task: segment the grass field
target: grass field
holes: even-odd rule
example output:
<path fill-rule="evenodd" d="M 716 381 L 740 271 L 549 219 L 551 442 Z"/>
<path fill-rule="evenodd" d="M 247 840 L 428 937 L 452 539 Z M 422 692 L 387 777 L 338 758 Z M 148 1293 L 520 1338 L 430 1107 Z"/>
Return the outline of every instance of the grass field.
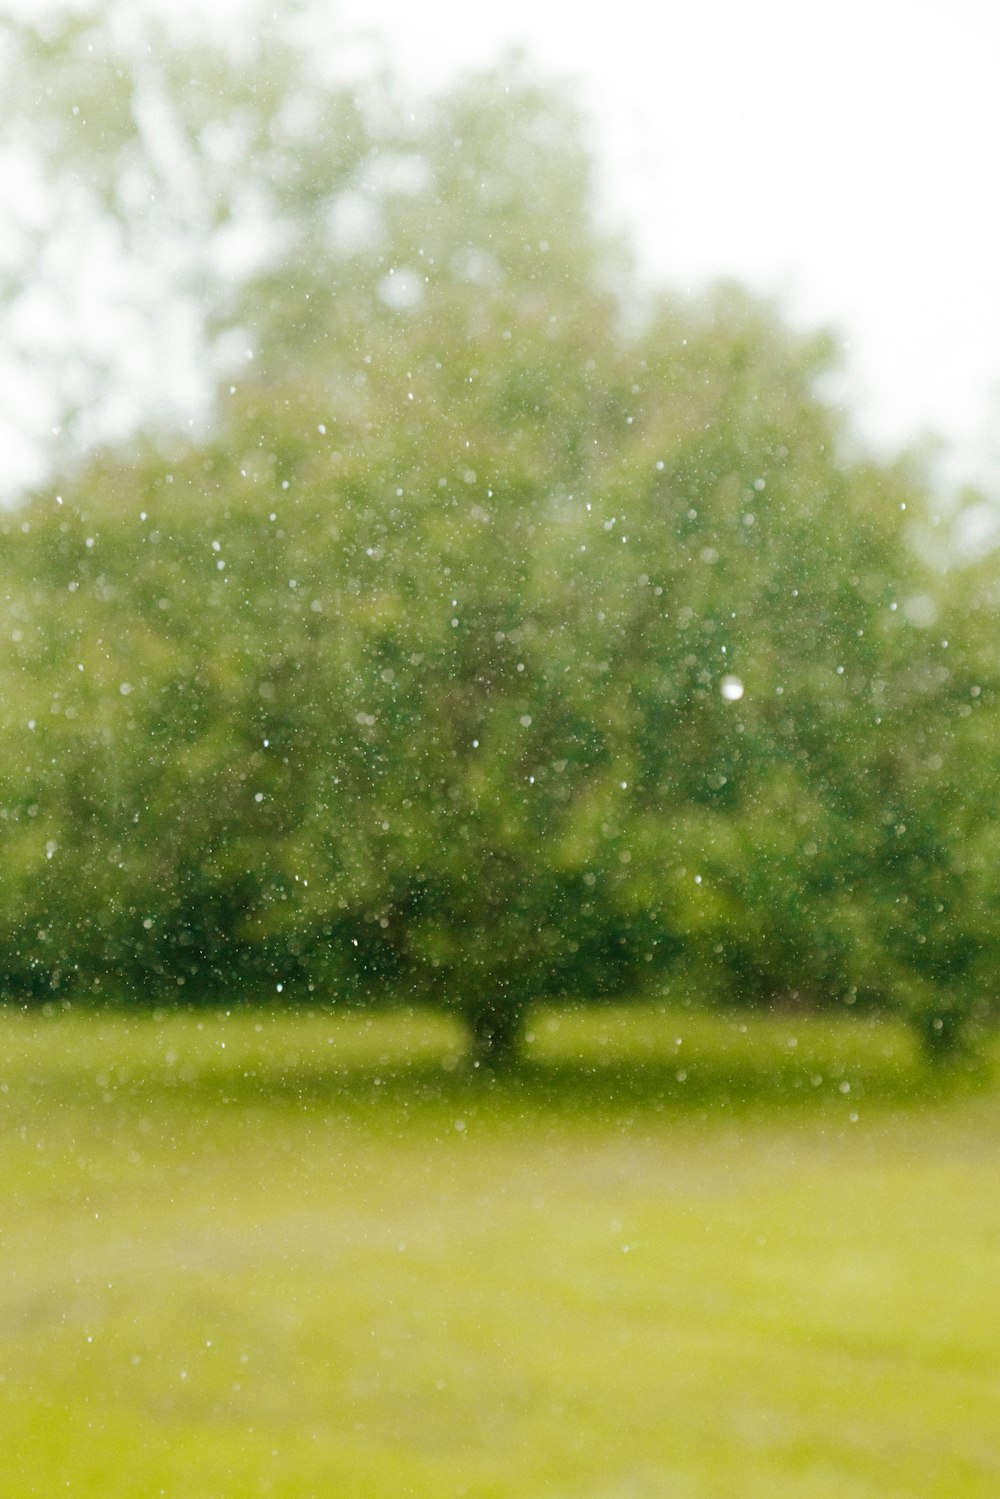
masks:
<path fill-rule="evenodd" d="M 985 1078 L 928 1079 L 903 1032 L 884 1024 L 614 1011 L 538 1015 L 523 1071 L 488 1088 L 458 1065 L 458 1037 L 442 1017 L 216 1014 L 136 1018 L 0 1013 L 0 1319 L 0 1434 L 3 1496 L 337 1499 L 536 1499 L 997 1499 L 1000 1481 L 1000 1095 Z"/>

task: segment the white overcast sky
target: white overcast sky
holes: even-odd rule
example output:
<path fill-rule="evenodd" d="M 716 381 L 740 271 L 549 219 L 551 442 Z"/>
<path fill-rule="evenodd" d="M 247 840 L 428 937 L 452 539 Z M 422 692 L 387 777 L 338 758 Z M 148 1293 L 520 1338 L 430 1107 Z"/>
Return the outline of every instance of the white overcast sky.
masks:
<path fill-rule="evenodd" d="M 513 0 L 488 8 L 451 0 L 342 0 L 339 15 L 379 31 L 407 77 L 437 82 L 462 65 L 486 61 L 507 43 L 522 43 L 545 69 L 580 79 L 581 100 L 590 112 L 610 204 L 632 229 L 649 273 L 675 286 L 695 286 L 717 276 L 734 276 L 781 297 L 797 320 L 835 325 L 847 348 L 852 403 L 868 433 L 894 445 L 932 428 L 958 445 L 957 466 L 1000 488 L 1000 250 L 1000 3 L 996 0 L 839 0 L 837 5 L 786 0 L 618 0 L 612 5 Z"/>
<path fill-rule="evenodd" d="M 438 87 L 463 68 L 489 63 L 511 45 L 522 45 L 543 71 L 578 80 L 578 98 L 591 119 L 608 212 L 631 231 L 648 275 L 673 287 L 695 287 L 723 275 L 780 296 L 796 321 L 838 329 L 849 361 L 848 399 L 868 436 L 893 446 L 933 429 L 954 445 L 950 473 L 978 477 L 1000 498 L 1000 198 L 996 163 L 1000 136 L 1000 0 L 839 0 L 837 6 L 778 0 L 621 0 L 600 7 L 585 0 L 506 0 L 496 7 L 459 0 L 329 0 L 330 47 L 345 31 L 368 30 L 382 40 L 397 71 L 417 89 Z M 241 0 L 136 0 L 144 5 L 211 15 L 215 26 L 240 25 Z"/>

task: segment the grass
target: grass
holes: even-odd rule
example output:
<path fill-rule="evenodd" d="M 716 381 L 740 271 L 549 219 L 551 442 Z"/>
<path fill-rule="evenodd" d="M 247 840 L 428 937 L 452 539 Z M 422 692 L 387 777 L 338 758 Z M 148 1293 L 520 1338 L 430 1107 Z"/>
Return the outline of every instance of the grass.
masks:
<path fill-rule="evenodd" d="M 356 1499 L 662 1499 L 980 1499 L 1000 1493 L 999 1098 L 984 1074 L 942 1080 L 925 1074 L 906 1034 L 887 1024 L 612 1010 L 538 1015 L 523 1070 L 488 1087 L 459 1065 L 459 1038 L 443 1017 L 218 1014 L 129 1017 L 0 1013 L 0 1320 L 0 1418 L 5 1496 Z"/>

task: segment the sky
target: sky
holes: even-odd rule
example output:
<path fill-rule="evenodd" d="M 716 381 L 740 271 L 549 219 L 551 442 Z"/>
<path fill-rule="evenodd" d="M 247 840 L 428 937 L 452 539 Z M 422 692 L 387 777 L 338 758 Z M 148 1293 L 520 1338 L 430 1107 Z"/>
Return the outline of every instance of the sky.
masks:
<path fill-rule="evenodd" d="M 1000 295 L 1000 201 L 995 188 L 1000 129 L 1000 7 L 995 0 L 842 0 L 836 6 L 788 0 L 615 1 L 614 7 L 520 0 L 483 8 L 448 0 L 341 0 L 340 15 L 379 32 L 406 78 L 437 83 L 462 66 L 486 62 L 506 45 L 521 44 L 548 71 L 579 80 L 579 97 L 591 116 L 609 212 L 632 231 L 647 275 L 674 287 L 697 287 L 716 277 L 734 277 L 781 299 L 795 321 L 837 329 L 847 360 L 846 396 L 868 436 L 892 447 L 934 430 L 952 443 L 951 471 L 974 474 L 1000 494 Z"/>
<path fill-rule="evenodd" d="M 647 278 L 674 288 L 697 288 L 718 277 L 735 278 L 779 299 L 796 324 L 834 327 L 844 353 L 845 375 L 837 391 L 870 441 L 889 449 L 933 432 L 950 444 L 940 468 L 946 479 L 974 478 L 1000 499 L 1000 214 L 995 163 L 1000 137 L 1000 4 L 993 0 L 841 0 L 836 7 L 793 0 L 660 0 L 617 0 L 613 7 L 548 0 L 504 0 L 503 5 L 473 6 L 465 0 L 332 0 L 326 11 L 330 48 L 342 47 L 345 33 L 370 33 L 386 48 L 396 71 L 417 92 L 438 87 L 465 68 L 488 64 L 511 46 L 522 46 L 543 72 L 575 81 L 579 101 L 589 117 L 606 219 L 631 234 Z M 169 10 L 210 14 L 214 28 L 239 28 L 245 0 L 169 0 Z M 38 399 L 26 385 L 19 392 L 27 424 Z M 148 7 L 167 6 L 168 0 L 141 0 Z"/>

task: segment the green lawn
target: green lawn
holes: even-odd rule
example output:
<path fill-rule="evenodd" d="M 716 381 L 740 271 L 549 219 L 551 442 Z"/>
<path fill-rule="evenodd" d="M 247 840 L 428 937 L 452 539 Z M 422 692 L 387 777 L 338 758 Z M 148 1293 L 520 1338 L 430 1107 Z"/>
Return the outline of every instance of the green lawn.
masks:
<path fill-rule="evenodd" d="M 441 1017 L 215 1014 L 139 1018 L 1 1013 L 0 1428 L 4 1496 L 345 1499 L 534 1499 L 926 1499 L 997 1499 L 1000 1479 L 1000 1094 L 982 1078 L 927 1079 L 904 1032 L 887 1025 L 616 1011 L 537 1016 L 524 1071 L 489 1088 L 458 1065 L 458 1036 Z"/>

